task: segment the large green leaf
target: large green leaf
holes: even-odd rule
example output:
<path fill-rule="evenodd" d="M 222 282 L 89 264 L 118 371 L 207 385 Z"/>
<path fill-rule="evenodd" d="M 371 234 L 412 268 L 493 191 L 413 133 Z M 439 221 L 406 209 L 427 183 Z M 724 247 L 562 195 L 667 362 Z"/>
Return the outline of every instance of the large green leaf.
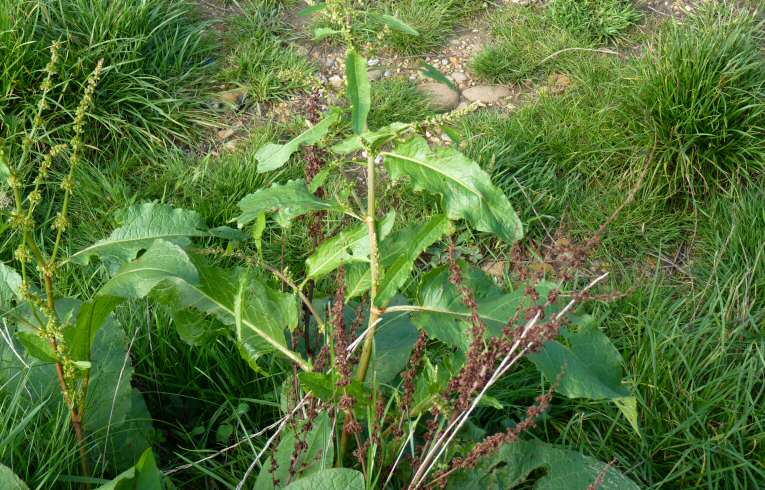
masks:
<path fill-rule="evenodd" d="M 307 274 L 307 279 L 317 279 L 335 270 L 342 265 L 357 262 L 369 262 L 370 244 L 367 225 L 362 223 L 342 231 L 332 238 L 323 242 L 311 256 L 306 260 Z M 382 240 L 391 232 L 395 219 L 395 212 L 391 211 L 378 224 L 378 240 Z"/>
<path fill-rule="evenodd" d="M 417 294 L 417 310 L 412 313 L 414 323 L 431 336 L 451 346 L 467 351 L 471 341 L 469 333 L 471 313 L 463 301 L 461 294 L 449 279 L 449 270 L 445 267 L 439 267 L 424 275 Z M 477 268 L 461 263 L 464 284 L 474 292 L 479 309 L 479 315 L 486 325 L 490 336 L 499 336 L 509 319 L 513 318 L 518 308 L 527 308 L 532 304 L 522 287 L 508 293 L 501 290 L 487 274 Z M 543 299 L 553 285 L 544 283 L 536 287 Z"/>
<path fill-rule="evenodd" d="M 115 479 L 108 483 L 99 487 L 95 490 L 162 490 L 162 474 L 157 466 L 151 449 L 146 449 L 136 464 L 116 477 Z"/>
<path fill-rule="evenodd" d="M 385 313 L 376 329 L 374 357 L 373 361 L 376 383 L 391 383 L 397 375 L 407 367 L 411 352 L 419 336 L 418 330 L 413 324 L 408 313 L 404 312 Z M 399 297 L 394 299 L 393 304 L 403 303 L 403 298 Z"/>
<path fill-rule="evenodd" d="M 196 284 L 199 279 L 197 270 L 190 258 L 181 247 L 165 240 L 156 240 L 146 252 L 139 258 L 123 265 L 101 289 L 97 295 L 101 296 L 128 299 L 139 299 L 145 297 L 160 283 L 171 280 L 178 282 Z"/>
<path fill-rule="evenodd" d="M 291 480 L 296 480 L 332 467 L 334 455 L 333 444 L 333 431 L 332 422 L 326 411 L 322 412 L 315 418 L 311 431 L 306 435 L 301 434 L 300 438 L 305 437 L 306 447 L 301 453 L 297 463 L 298 472 Z M 255 485 L 255 490 L 271 490 L 275 488 L 273 482 L 274 478 L 281 483 L 279 488 L 283 488 L 290 479 L 290 469 L 296 444 L 296 431 L 290 427 L 284 431 L 275 454 L 276 462 L 276 472 L 272 474 L 272 465 L 271 461 L 274 456 L 269 457 L 262 466 Z M 298 427 L 298 434 L 303 428 Z"/>
<path fill-rule="evenodd" d="M 352 106 L 352 126 L 355 133 L 360 134 L 364 133 L 367 129 L 367 119 L 371 105 L 371 90 L 368 75 L 366 61 L 356 50 L 352 49 L 347 53 L 346 66 L 347 90 Z"/>
<path fill-rule="evenodd" d="M 9 468 L 1 464 L 0 465 L 0 489 L 7 490 L 28 490 L 27 485 Z"/>
<path fill-rule="evenodd" d="M 242 212 L 237 218 L 239 225 L 245 225 L 257 219 L 264 213 L 277 213 L 277 222 L 283 227 L 289 226 L 290 221 L 294 218 L 313 211 L 325 211 L 342 209 L 337 203 L 323 200 L 315 196 L 308 188 L 303 179 L 295 179 L 283 184 L 274 184 L 268 188 L 259 190 L 242 198 L 238 204 Z"/>
<path fill-rule="evenodd" d="M 397 293 L 410 277 L 415 262 L 420 255 L 429 247 L 451 231 L 450 221 L 443 215 L 434 215 L 427 223 L 410 225 L 392 234 L 380 242 L 380 262 L 382 271 L 377 298 L 377 306 L 385 306 Z M 347 281 L 348 291 L 346 297 L 350 298 L 363 294 L 369 289 L 371 282 L 368 264 L 355 264 L 348 270 Z"/>
<path fill-rule="evenodd" d="M 309 369 L 308 363 L 286 346 L 285 329 L 292 329 L 297 325 L 298 317 L 297 301 L 295 296 L 274 290 L 254 275 L 253 271 L 245 269 L 224 270 L 210 266 L 198 257 L 191 258 L 181 247 L 159 239 L 136 261 L 124 265 L 109 282 L 104 285 L 99 294 L 127 299 L 140 299 L 154 291 L 158 299 L 177 310 L 192 308 L 233 327 L 237 322 L 237 300 L 246 294 L 246 301 L 242 302 L 240 329 L 235 329 L 237 341 L 247 337 L 251 346 L 264 353 L 275 351 L 295 362 L 303 369 Z M 252 332 L 255 336 L 247 336 L 244 331 Z"/>
<path fill-rule="evenodd" d="M 407 34 L 414 36 L 420 36 L 417 30 L 405 22 L 398 18 L 387 14 L 370 14 L 371 17 L 379 22 L 384 24 L 394 30 Z"/>
<path fill-rule="evenodd" d="M 492 184 L 490 177 L 477 164 L 453 148 L 443 148 L 431 149 L 425 139 L 418 136 L 398 145 L 394 151 L 385 153 L 385 165 L 393 179 L 408 178 L 414 186 L 415 190 L 422 190 L 443 196 L 447 215 L 451 220 L 465 219 L 478 230 L 492 233 L 509 242 L 514 242 L 523 237 L 523 228 L 519 218 L 509 201 L 502 191 Z"/>
<path fill-rule="evenodd" d="M 548 341 L 540 352 L 527 356 L 550 381 L 556 379 L 560 372 L 564 373 L 557 391 L 570 398 L 585 398 L 595 400 L 610 400 L 615 402 L 638 434 L 637 403 L 629 388 L 622 383 L 622 357 L 605 334 L 600 331 L 592 318 L 588 316 L 576 320 L 581 325 L 577 331 L 566 330 L 561 334 L 568 342 L 569 346 L 557 341 Z"/>
<path fill-rule="evenodd" d="M 12 268 L 0 262 L 0 308 L 4 309 L 9 309 L 13 300 L 18 297 L 22 282 L 21 276 Z"/>
<path fill-rule="evenodd" d="M 120 301 L 119 298 L 99 296 L 92 300 L 81 305 L 74 325 L 65 331 L 66 343 L 70 351 L 70 355 L 77 361 L 89 361 L 97 333 L 108 321 L 112 321 L 111 314 L 114 309 Z"/>
<path fill-rule="evenodd" d="M 118 219 L 121 226 L 112 231 L 109 237 L 94 244 L 82 250 L 71 256 L 70 260 L 76 263 L 85 264 L 94 256 L 98 256 L 113 270 L 123 263 L 134 259 L 139 251 L 146 249 L 157 239 L 162 239 L 186 247 L 190 242 L 189 237 L 210 235 L 197 212 L 181 209 L 175 209 L 165 204 L 151 202 L 128 208 Z"/>
<path fill-rule="evenodd" d="M 131 385 L 134 370 L 131 361 L 130 342 L 116 321 L 110 320 L 98 331 L 90 358 L 92 366 L 85 410 L 84 425 L 86 433 L 93 437 L 95 442 L 91 460 L 98 462 L 99 470 L 103 470 L 105 462 L 120 470 L 135 464 L 148 447 L 152 430 L 151 417 L 140 392 Z"/>
<path fill-rule="evenodd" d="M 359 471 L 346 468 L 334 468 L 321 471 L 309 476 L 296 481 L 288 486 L 286 490 L 364 490 L 365 487 L 363 474 Z"/>
<path fill-rule="evenodd" d="M 564 449 L 538 441 L 527 441 L 521 440 L 501 447 L 493 456 L 483 459 L 475 469 L 458 472 L 450 478 L 448 489 L 507 490 L 526 482 L 524 488 L 528 488 L 529 478 L 532 474 L 538 479 L 534 488 L 538 490 L 587 490 L 597 479 L 601 472 L 606 471 L 603 483 L 599 488 L 603 490 L 639 490 L 636 484 L 615 468 L 609 467 L 604 463 L 575 451 Z M 543 475 L 539 476 L 537 471 L 544 471 Z"/>
<path fill-rule="evenodd" d="M 296 151 L 303 145 L 312 145 L 320 141 L 339 118 L 339 112 L 333 111 L 321 121 L 285 144 L 281 144 L 269 143 L 258 150 L 255 156 L 258 162 L 258 166 L 257 171 L 260 173 L 275 170 L 283 166 Z"/>

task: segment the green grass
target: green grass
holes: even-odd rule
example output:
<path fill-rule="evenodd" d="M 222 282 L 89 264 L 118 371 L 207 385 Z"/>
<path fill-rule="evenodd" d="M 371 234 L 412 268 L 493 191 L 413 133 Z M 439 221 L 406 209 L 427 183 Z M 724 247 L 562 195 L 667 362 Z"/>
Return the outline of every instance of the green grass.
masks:
<path fill-rule="evenodd" d="M 230 31 L 226 35 L 227 43 L 231 48 L 222 77 L 227 81 L 244 87 L 255 102 L 282 100 L 295 93 L 309 89 L 313 82 L 313 74 L 315 69 L 305 55 L 299 52 L 297 48 L 284 40 L 283 36 L 287 32 L 282 19 L 284 8 L 283 2 L 272 0 L 251 0 L 241 4 L 243 15 L 237 17 Z"/>
<path fill-rule="evenodd" d="M 471 68 L 479 76 L 489 81 L 503 83 L 512 82 L 517 83 L 529 80 L 542 80 L 555 71 L 565 68 L 566 64 L 580 56 L 578 51 L 570 51 L 555 55 L 562 50 L 572 48 L 591 48 L 592 42 L 586 37 L 560 26 L 550 18 L 542 7 L 530 7 L 508 6 L 492 19 L 491 31 L 494 42 L 477 55 L 471 62 Z"/>
<path fill-rule="evenodd" d="M 16 138 L 14 119 L 28 117 L 37 100 L 35 93 L 42 79 L 41 71 L 48 60 L 47 47 L 59 39 L 63 44 L 51 104 L 54 109 L 46 121 L 50 128 L 68 129 L 64 122 L 72 119 L 64 114 L 75 109 L 83 85 L 99 59 L 104 59 L 104 69 L 89 119 L 91 129 L 88 142 L 105 152 L 119 151 L 147 157 L 157 147 L 165 147 L 180 142 L 191 142 L 199 133 L 199 123 L 204 120 L 209 124 L 204 95 L 212 80 L 213 45 L 207 35 L 208 25 L 197 18 L 193 7 L 184 0 L 119 0 L 115 2 L 102 0 L 3 0 L 4 14 L 0 21 L 0 65 L 3 75 L 3 91 L 0 95 L 0 117 L 6 138 Z M 51 138 L 66 136 L 51 134 Z"/>
<path fill-rule="evenodd" d="M 638 122 L 637 136 L 639 143 L 645 146 L 656 144 L 656 163 L 653 173 L 653 185 L 663 187 L 668 196 L 688 194 L 697 197 L 714 190 L 732 190 L 739 181 L 753 178 L 765 168 L 765 55 L 762 51 L 763 24 L 747 12 L 725 2 L 716 6 L 708 6 L 682 23 L 671 22 L 667 24 L 639 66 L 631 106 L 631 118 Z"/>
<path fill-rule="evenodd" d="M 415 54 L 433 52 L 443 45 L 446 39 L 453 34 L 456 27 L 485 7 L 479 2 L 472 2 L 468 0 L 386 0 L 379 9 L 394 15 L 418 31 L 419 36 L 413 36 L 396 31 L 389 32 L 385 38 L 388 45 L 398 52 L 406 54 Z"/>
<path fill-rule="evenodd" d="M 418 91 L 415 84 L 406 79 L 389 78 L 372 83 L 372 110 L 369 115 L 368 124 L 370 128 L 377 129 L 397 121 L 402 122 L 414 122 L 423 120 L 436 114 L 428 104 L 428 99 Z"/>
<path fill-rule="evenodd" d="M 548 15 L 554 20 L 556 24 L 571 31 L 583 34 L 597 43 L 601 43 L 622 38 L 627 30 L 641 19 L 641 13 L 634 4 L 632 0 L 554 0 L 548 4 Z"/>

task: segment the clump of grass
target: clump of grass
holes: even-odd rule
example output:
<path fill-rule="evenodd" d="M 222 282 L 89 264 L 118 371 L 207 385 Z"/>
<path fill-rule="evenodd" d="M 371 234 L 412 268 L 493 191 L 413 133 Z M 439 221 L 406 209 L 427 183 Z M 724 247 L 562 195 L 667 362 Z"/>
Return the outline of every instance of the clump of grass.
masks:
<path fill-rule="evenodd" d="M 236 20 L 228 41 L 232 48 L 223 78 L 246 88 L 254 101 L 258 102 L 283 99 L 294 93 L 307 90 L 311 85 L 314 68 L 306 56 L 282 39 L 285 30 L 282 21 L 283 3 L 271 0 L 254 0 L 243 5 L 243 15 Z"/>
<path fill-rule="evenodd" d="M 368 123 L 371 128 L 376 129 L 397 121 L 407 123 L 422 120 L 435 114 L 426 97 L 418 91 L 414 83 L 408 80 L 390 78 L 373 83 L 372 92 L 372 110 L 369 115 Z"/>
<path fill-rule="evenodd" d="M 553 0 L 548 7 L 548 13 L 555 23 L 573 32 L 579 33 L 598 43 L 602 43 L 621 38 L 626 30 L 639 21 L 641 17 L 641 13 L 630 0 Z"/>
<path fill-rule="evenodd" d="M 469 0 L 390 0 L 383 3 L 381 10 L 391 12 L 403 21 L 418 31 L 419 35 L 415 36 L 396 31 L 388 32 L 385 37 L 387 44 L 397 51 L 406 54 L 416 54 L 434 51 L 442 45 L 448 36 L 452 34 L 456 25 L 463 19 L 483 8 L 482 2 L 473 2 Z"/>
<path fill-rule="evenodd" d="M 726 3 L 708 6 L 687 18 L 683 23 L 669 22 L 660 34 L 656 43 L 640 64 L 629 117 L 638 122 L 637 132 L 639 144 L 646 146 L 656 145 L 656 164 L 653 173 L 654 185 L 663 187 L 668 195 L 673 196 L 683 191 L 695 195 L 716 189 L 730 190 L 740 178 L 749 178 L 765 169 L 765 56 L 762 51 L 763 25 L 750 12 Z"/>
<path fill-rule="evenodd" d="M 482 78 L 499 83 L 520 82 L 530 79 L 543 79 L 552 72 L 560 69 L 567 63 L 578 58 L 580 53 L 576 51 L 571 51 L 552 56 L 560 51 L 570 48 L 591 48 L 592 42 L 586 37 L 560 26 L 549 17 L 541 7 L 528 7 L 510 6 L 493 20 L 491 29 L 495 42 L 480 53 L 472 60 L 472 70 Z"/>
<path fill-rule="evenodd" d="M 39 85 L 46 58 L 44 51 L 55 41 L 62 41 L 61 61 L 55 83 L 62 85 L 56 90 L 63 95 L 54 102 L 57 107 L 72 107 L 93 66 L 101 59 L 105 60 L 103 75 L 90 117 L 96 124 L 90 141 L 104 150 L 122 150 L 145 156 L 158 146 L 166 146 L 179 141 L 190 142 L 199 131 L 198 123 L 206 111 L 202 94 L 210 84 L 212 45 L 206 32 L 208 24 L 197 19 L 192 6 L 184 0 L 3 0 L 0 22 L 0 64 L 3 76 L 0 110 L 7 137 L 13 136 L 13 118 L 24 118 L 36 100 L 33 87 Z M 67 120 L 63 110 L 54 112 L 53 118 Z M 49 127 L 57 127 L 59 121 L 48 121 Z"/>

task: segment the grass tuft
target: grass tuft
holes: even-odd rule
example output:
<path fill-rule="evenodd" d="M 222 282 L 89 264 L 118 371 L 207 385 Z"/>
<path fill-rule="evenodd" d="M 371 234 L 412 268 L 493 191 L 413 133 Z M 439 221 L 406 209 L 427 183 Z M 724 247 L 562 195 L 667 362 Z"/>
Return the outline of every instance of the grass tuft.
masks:
<path fill-rule="evenodd" d="M 199 121 L 207 117 L 203 94 L 211 82 L 213 46 L 207 34 L 208 24 L 197 19 L 193 7 L 184 0 L 3 0 L 0 17 L 0 90 L 0 127 L 7 137 L 14 137 L 14 119 L 27 117 L 36 102 L 35 87 L 39 86 L 48 57 L 47 49 L 55 40 L 63 43 L 54 93 L 58 96 L 51 104 L 55 109 L 46 124 L 52 128 L 71 118 L 65 115 L 68 109 L 76 106 L 81 89 L 99 58 L 105 61 L 89 122 L 95 127 L 90 141 L 104 151 L 123 150 L 138 155 L 150 155 L 153 148 L 191 141 L 199 132 Z"/>
<path fill-rule="evenodd" d="M 630 0 L 553 0 L 548 7 L 549 16 L 554 20 L 556 24 L 573 32 L 582 34 L 597 43 L 603 43 L 621 38 L 627 30 L 641 19 L 641 13 Z"/>
<path fill-rule="evenodd" d="M 664 188 L 670 197 L 684 191 L 696 196 L 715 189 L 730 190 L 740 178 L 750 178 L 765 169 L 765 55 L 762 50 L 763 25 L 747 11 L 739 9 L 727 3 L 706 7 L 683 22 L 669 22 L 660 34 L 656 43 L 641 62 L 631 107 L 631 118 L 638 122 L 638 144 L 650 147 L 655 142 L 657 156 L 653 184 Z"/>

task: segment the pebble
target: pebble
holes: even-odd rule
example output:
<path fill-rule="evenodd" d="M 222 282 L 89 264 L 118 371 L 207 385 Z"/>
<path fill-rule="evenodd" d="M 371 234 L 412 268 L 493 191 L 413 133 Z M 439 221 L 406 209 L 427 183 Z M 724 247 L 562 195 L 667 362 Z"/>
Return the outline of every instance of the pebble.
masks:
<path fill-rule="evenodd" d="M 368 66 L 376 66 L 380 64 L 380 60 L 378 59 L 371 59 L 369 60 L 368 61 Z"/>
<path fill-rule="evenodd" d="M 450 77 L 453 81 L 458 84 L 467 81 L 468 78 L 466 74 L 462 72 L 453 72 Z"/>
<path fill-rule="evenodd" d="M 332 87 L 336 89 L 342 89 L 344 86 L 344 82 L 342 77 L 338 75 L 334 75 L 329 78 L 329 82 Z"/>
<path fill-rule="evenodd" d="M 449 111 L 455 108 L 459 102 L 459 95 L 447 86 L 439 83 L 426 83 L 418 86 L 417 89 L 428 98 L 434 109 L 442 111 Z"/>
<path fill-rule="evenodd" d="M 463 92 L 463 96 L 470 102 L 478 102 L 486 104 L 492 104 L 497 103 L 500 99 L 511 96 L 513 94 L 511 90 L 503 86 L 481 85 L 467 89 Z"/>
<path fill-rule="evenodd" d="M 382 78 L 383 74 L 383 70 L 379 69 L 373 69 L 368 72 L 368 79 L 371 81 L 376 81 Z"/>

